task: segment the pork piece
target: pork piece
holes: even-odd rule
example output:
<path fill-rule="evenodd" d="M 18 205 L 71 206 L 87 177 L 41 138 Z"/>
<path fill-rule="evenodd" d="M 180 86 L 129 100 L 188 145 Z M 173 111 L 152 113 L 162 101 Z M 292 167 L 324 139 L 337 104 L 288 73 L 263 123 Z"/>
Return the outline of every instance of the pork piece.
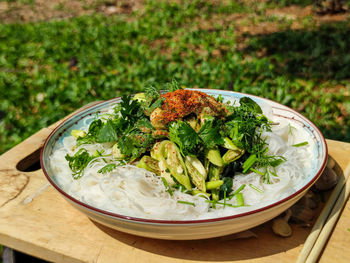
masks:
<path fill-rule="evenodd" d="M 223 104 L 217 101 L 212 97 L 204 93 L 199 91 L 185 90 L 176 90 L 176 91 L 167 93 L 162 95 L 165 100 L 160 108 L 156 108 L 151 114 L 150 119 L 153 126 L 158 129 L 163 129 L 168 123 L 184 117 L 190 114 L 195 114 L 200 118 L 203 114 L 207 115 L 216 116 L 225 116 L 227 113 L 227 111 Z"/>

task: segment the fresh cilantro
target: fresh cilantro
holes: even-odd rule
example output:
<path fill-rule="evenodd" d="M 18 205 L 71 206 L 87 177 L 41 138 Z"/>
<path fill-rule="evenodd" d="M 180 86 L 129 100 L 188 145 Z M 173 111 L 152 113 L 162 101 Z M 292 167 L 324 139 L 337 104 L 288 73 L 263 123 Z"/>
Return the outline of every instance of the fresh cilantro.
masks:
<path fill-rule="evenodd" d="M 73 173 L 72 175 L 74 179 L 78 179 L 81 177 L 84 170 L 87 166 L 88 164 L 94 157 L 89 155 L 89 154 L 86 149 L 82 148 L 81 148 L 72 156 L 71 156 L 67 154 L 65 157 L 65 158 L 68 162 L 69 166 Z"/>
<path fill-rule="evenodd" d="M 198 154 L 198 147 L 199 149 L 201 143 L 201 139 L 200 138 L 196 132 L 187 122 L 181 121 L 176 121 L 178 122 L 173 122 L 169 127 L 169 136 L 170 140 L 176 143 L 179 147 L 181 152 L 184 156 L 189 155 Z"/>
<path fill-rule="evenodd" d="M 149 131 L 154 130 L 154 128 L 149 119 L 147 118 L 143 118 L 139 119 L 135 124 L 135 127 L 142 131 Z"/>
<path fill-rule="evenodd" d="M 134 160 L 150 149 L 153 144 L 154 140 L 151 134 L 142 133 L 136 129 L 135 129 L 123 135 L 118 141 L 118 148 L 120 149 L 121 153 L 128 157 L 127 158 L 127 159 Z"/>
<path fill-rule="evenodd" d="M 96 137 L 96 142 L 102 143 L 107 142 L 113 142 L 117 141 L 118 137 L 117 130 L 114 123 L 110 120 L 107 120 L 107 121 L 101 128 L 98 133 Z"/>
<path fill-rule="evenodd" d="M 199 137 L 201 138 L 204 143 L 206 148 L 213 148 L 217 145 L 221 145 L 225 143 L 220 133 L 220 124 L 216 122 L 214 121 L 216 120 L 207 120 L 202 126 L 198 132 Z"/>
<path fill-rule="evenodd" d="M 120 113 L 122 117 L 123 118 L 128 121 L 132 122 L 145 115 L 141 107 L 140 108 L 140 103 L 136 100 L 132 100 L 132 97 L 130 96 L 123 96 L 121 101 L 120 104 Z"/>
<path fill-rule="evenodd" d="M 98 170 L 98 174 L 99 173 L 105 174 L 106 172 L 110 172 L 114 169 L 115 169 L 117 165 L 113 163 L 112 163 L 105 165 L 105 166 Z"/>

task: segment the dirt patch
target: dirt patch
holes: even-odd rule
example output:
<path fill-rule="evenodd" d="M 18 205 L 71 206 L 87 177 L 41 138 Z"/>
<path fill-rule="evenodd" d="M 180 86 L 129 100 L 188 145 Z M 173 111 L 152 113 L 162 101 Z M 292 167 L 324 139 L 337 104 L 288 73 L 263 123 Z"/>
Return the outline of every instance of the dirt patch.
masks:
<path fill-rule="evenodd" d="M 87 15 L 95 13 L 101 13 L 106 15 L 123 14 L 129 14 L 136 10 L 140 10 L 143 6 L 144 0 L 49 0 L 36 0 L 31 3 L 11 2 L 0 2 L 0 21 L 3 23 L 12 23 L 31 22 L 66 19 L 83 15 Z"/>

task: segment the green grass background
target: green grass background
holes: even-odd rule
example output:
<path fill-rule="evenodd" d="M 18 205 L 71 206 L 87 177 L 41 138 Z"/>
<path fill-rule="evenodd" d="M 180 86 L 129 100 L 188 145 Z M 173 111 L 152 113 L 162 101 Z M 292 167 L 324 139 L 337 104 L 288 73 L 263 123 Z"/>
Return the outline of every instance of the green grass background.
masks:
<path fill-rule="evenodd" d="M 196 0 L 171 3 L 160 1 L 148 1 L 142 11 L 129 14 L 105 17 L 101 13 L 67 20 L 18 24 L 0 24 L 0 154 L 9 149 L 40 129 L 62 118 L 74 110 L 94 100 L 101 100 L 140 91 L 146 82 L 164 83 L 174 79 L 188 87 L 225 89 L 249 93 L 275 100 L 299 111 L 314 122 L 327 138 L 350 141 L 350 102 L 349 98 L 350 60 L 350 37 L 349 20 L 316 26 L 312 19 L 303 19 L 303 29 L 292 30 L 290 20 L 264 16 L 264 10 L 277 4 L 270 0 L 263 6 L 245 5 L 237 0 L 224 3 Z M 247 32 L 242 36 L 237 34 L 235 20 L 225 23 L 219 21 L 235 13 L 241 13 L 249 23 L 277 22 L 280 29 L 275 33 L 255 35 Z M 291 1 L 283 1 L 279 5 L 289 5 Z M 203 26 L 204 21 L 211 21 L 208 26 Z M 249 19 L 249 15 L 255 12 L 256 16 Z M 304 1 L 295 1 L 299 4 L 309 3 Z"/>

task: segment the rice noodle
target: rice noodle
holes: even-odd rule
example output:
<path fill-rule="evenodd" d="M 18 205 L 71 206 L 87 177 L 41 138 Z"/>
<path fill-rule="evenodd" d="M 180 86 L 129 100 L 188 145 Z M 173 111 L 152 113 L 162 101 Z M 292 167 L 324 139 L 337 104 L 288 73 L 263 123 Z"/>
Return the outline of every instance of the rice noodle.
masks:
<path fill-rule="evenodd" d="M 71 171 L 65 158 L 66 153 L 72 155 L 83 147 L 91 154 L 98 150 L 104 150 L 104 154 L 111 154 L 111 144 L 87 144 L 75 148 L 75 139 L 71 136 L 66 137 L 61 143 L 57 143 L 50 159 L 50 163 L 55 175 L 54 179 L 65 192 L 75 198 L 85 203 L 103 210 L 127 216 L 151 219 L 174 220 L 189 220 L 213 218 L 232 215 L 262 207 L 277 201 L 289 195 L 302 187 L 312 168 L 308 160 L 313 157 L 312 142 L 302 147 L 291 147 L 296 143 L 301 143 L 300 138 L 305 137 L 303 129 L 295 124 L 291 127 L 289 122 L 281 118 L 273 118 L 271 107 L 262 104 L 263 113 L 275 122 L 279 121 L 280 125 L 272 127 L 272 132 L 264 131 L 262 135 L 266 140 L 270 155 L 279 155 L 285 157 L 287 161 L 276 167 L 276 176 L 271 175 L 269 184 L 263 181 L 257 173 L 238 174 L 233 177 L 233 190 L 237 190 L 243 183 L 247 186 L 241 191 L 246 206 L 234 208 L 229 206 L 217 205 L 215 210 L 203 197 L 186 194 L 175 189 L 172 196 L 168 193 L 160 177 L 150 172 L 132 165 L 122 165 L 105 174 L 97 173 L 105 165 L 104 161 L 94 159 L 89 164 L 80 179 L 74 181 Z M 226 200 L 227 204 L 236 205 L 235 197 L 231 200 Z M 194 203 L 194 206 L 177 202 L 178 200 Z M 89 121 L 84 120 L 85 130 L 87 130 Z M 255 188 L 260 189 L 258 192 Z"/>

